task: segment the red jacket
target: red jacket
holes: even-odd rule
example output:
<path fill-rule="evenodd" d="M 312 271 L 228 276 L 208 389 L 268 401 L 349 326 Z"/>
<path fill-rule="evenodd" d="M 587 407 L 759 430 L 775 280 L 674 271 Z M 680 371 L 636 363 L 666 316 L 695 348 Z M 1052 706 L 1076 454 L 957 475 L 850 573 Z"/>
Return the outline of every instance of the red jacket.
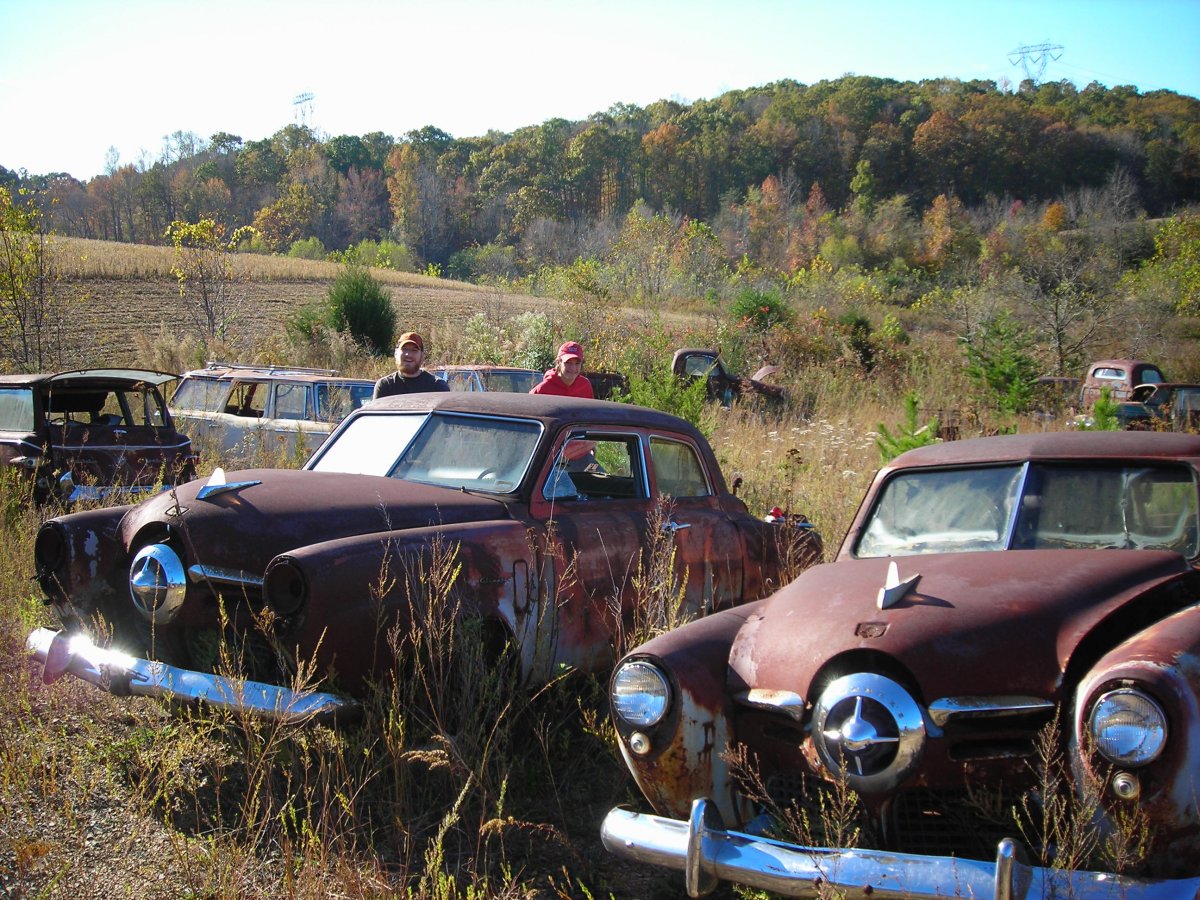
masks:
<path fill-rule="evenodd" d="M 555 368 L 546 372 L 542 381 L 530 390 L 530 394 L 540 394 L 555 395 L 589 399 L 594 399 L 593 389 L 589 380 L 579 374 L 568 388 Z"/>

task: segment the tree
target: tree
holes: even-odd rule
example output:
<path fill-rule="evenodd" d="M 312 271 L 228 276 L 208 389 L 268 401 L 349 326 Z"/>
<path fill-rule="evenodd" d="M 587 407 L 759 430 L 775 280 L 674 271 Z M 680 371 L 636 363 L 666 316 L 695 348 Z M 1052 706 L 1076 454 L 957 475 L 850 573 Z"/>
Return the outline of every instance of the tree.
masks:
<path fill-rule="evenodd" d="M 206 339 L 225 338 L 242 298 L 233 291 L 235 276 L 231 262 L 231 254 L 239 242 L 254 231 L 249 227 L 238 228 L 227 242 L 224 238 L 224 227 L 210 219 L 203 219 L 196 223 L 173 221 L 163 234 L 175 247 L 175 261 L 171 271 L 177 278 L 180 296 L 195 328 Z"/>
<path fill-rule="evenodd" d="M 1031 342 L 1027 334 L 1009 313 L 1001 312 L 984 322 L 983 327 L 966 344 L 967 375 L 978 389 L 985 405 L 1007 415 L 1026 412 L 1033 397 L 1038 370 L 1035 362 L 1028 352 Z"/>
<path fill-rule="evenodd" d="M 328 291 L 327 300 L 329 323 L 336 331 L 349 334 L 359 343 L 376 355 L 388 355 L 392 352 L 395 327 L 395 314 L 389 294 L 364 266 L 349 265 L 340 273 Z"/>
<path fill-rule="evenodd" d="M 62 359 L 62 331 L 67 311 L 67 300 L 58 288 L 58 276 L 52 264 L 48 238 L 43 226 L 42 216 L 34 203 L 14 202 L 13 194 L 6 188 L 0 186 L 0 349 L 5 361 L 22 371 L 34 372 L 57 366 Z"/>

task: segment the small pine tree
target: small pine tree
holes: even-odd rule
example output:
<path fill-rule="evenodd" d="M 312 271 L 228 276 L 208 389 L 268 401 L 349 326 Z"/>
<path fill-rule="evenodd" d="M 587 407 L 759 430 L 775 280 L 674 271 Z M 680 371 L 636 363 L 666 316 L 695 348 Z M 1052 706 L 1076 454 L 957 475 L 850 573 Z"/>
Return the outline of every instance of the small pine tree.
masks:
<path fill-rule="evenodd" d="M 905 422 L 893 433 L 881 422 L 877 427 L 879 434 L 875 441 L 881 456 L 881 463 L 885 464 L 905 451 L 938 442 L 938 420 L 936 416 L 924 425 L 919 425 L 919 397 L 914 391 L 905 395 Z"/>
<path fill-rule="evenodd" d="M 328 323 L 336 331 L 349 334 L 359 343 L 377 355 L 391 355 L 395 333 L 395 315 L 389 294 L 377 280 L 362 265 L 348 265 L 338 276 L 327 293 Z"/>

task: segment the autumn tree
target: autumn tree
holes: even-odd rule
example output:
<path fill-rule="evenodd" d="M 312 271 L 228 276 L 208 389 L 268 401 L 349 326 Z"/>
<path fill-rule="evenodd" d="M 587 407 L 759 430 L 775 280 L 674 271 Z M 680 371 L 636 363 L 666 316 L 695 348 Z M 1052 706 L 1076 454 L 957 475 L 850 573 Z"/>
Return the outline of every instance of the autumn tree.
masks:
<path fill-rule="evenodd" d="M 203 219 L 196 223 L 172 221 L 164 235 L 174 247 L 176 258 L 171 270 L 177 279 L 180 297 L 195 329 L 205 339 L 226 338 L 230 326 L 236 317 L 237 308 L 244 298 L 235 290 L 236 276 L 232 262 L 232 253 L 251 228 L 237 229 L 227 241 L 224 227 L 210 219 Z"/>
<path fill-rule="evenodd" d="M 0 350 L 5 364 L 26 372 L 35 372 L 58 366 L 62 359 L 63 337 L 68 301 L 61 291 L 41 213 L 25 194 L 14 195 L 6 188 L 0 186 Z"/>

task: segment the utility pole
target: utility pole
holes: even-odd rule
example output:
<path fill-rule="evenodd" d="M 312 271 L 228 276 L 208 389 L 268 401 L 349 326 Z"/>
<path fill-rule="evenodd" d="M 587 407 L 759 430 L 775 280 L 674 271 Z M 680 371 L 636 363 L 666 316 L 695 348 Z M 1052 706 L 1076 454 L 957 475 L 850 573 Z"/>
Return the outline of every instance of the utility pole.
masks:
<path fill-rule="evenodd" d="M 1019 46 L 1008 54 L 1011 65 L 1022 65 L 1026 78 L 1036 83 L 1041 80 L 1049 61 L 1056 61 L 1061 57 L 1064 50 L 1063 46 L 1046 42 L 1036 45 L 1025 45 Z"/>

